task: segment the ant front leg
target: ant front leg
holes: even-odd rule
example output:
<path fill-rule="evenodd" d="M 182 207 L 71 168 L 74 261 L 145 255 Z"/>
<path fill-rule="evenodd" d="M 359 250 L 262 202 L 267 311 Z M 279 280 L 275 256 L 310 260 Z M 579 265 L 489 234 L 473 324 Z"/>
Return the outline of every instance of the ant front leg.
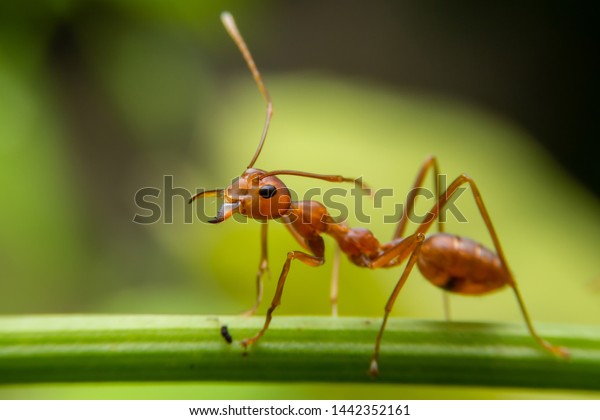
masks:
<path fill-rule="evenodd" d="M 268 328 L 272 318 L 272 314 L 277 307 L 281 302 L 281 298 L 286 280 L 292 260 L 296 259 L 310 266 L 316 267 L 321 265 L 325 262 L 324 255 L 324 243 L 323 238 L 319 236 L 315 236 L 306 242 L 315 255 L 311 255 L 301 251 L 293 251 L 289 252 L 278 281 L 277 287 L 271 304 L 267 311 L 266 318 L 263 327 L 257 334 L 250 338 L 244 339 L 241 343 L 245 349 L 259 340 L 264 334 Z"/>
<path fill-rule="evenodd" d="M 267 243 L 267 230 L 268 224 L 266 220 L 261 223 L 261 257 L 256 277 L 256 299 L 253 307 L 241 314 L 244 316 L 251 316 L 255 314 L 262 300 L 263 294 L 263 283 L 262 278 L 265 272 L 270 275 L 268 264 Z"/>

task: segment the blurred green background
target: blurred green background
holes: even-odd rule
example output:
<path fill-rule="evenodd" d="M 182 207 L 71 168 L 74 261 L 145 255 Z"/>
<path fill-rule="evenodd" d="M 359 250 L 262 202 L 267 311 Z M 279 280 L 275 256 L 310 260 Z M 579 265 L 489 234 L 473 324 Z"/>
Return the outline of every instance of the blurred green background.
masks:
<path fill-rule="evenodd" d="M 589 150 L 587 91 L 577 90 L 585 73 L 581 57 L 570 45 L 580 36 L 569 25 L 551 18 L 573 12 L 567 5 L 548 10 L 473 7 L 447 10 L 437 1 L 418 4 L 339 2 L 77 1 L 61 0 L 0 5 L 0 189 L 2 193 L 0 241 L 0 313 L 119 313 L 236 314 L 250 307 L 254 299 L 254 279 L 259 257 L 259 226 L 256 222 L 209 225 L 195 218 L 193 224 L 184 224 L 185 204 L 181 197 L 173 201 L 173 223 L 134 224 L 135 213 L 146 214 L 134 204 L 134 193 L 145 186 L 163 189 L 163 176 L 172 174 L 175 186 L 189 189 L 224 187 L 245 168 L 257 145 L 264 120 L 265 105 L 241 57 L 220 24 L 220 11 L 232 11 L 274 99 L 275 113 L 268 140 L 256 166 L 265 169 L 290 169 L 362 177 L 375 188 L 393 188 L 396 194 L 376 210 L 368 199 L 361 202 L 373 220 L 369 226 L 383 242 L 395 229 L 381 221 L 405 196 L 424 157 L 436 153 L 449 180 L 466 171 L 478 182 L 534 322 L 600 324 L 598 241 L 600 230 L 597 174 Z M 0 386 L 0 398 L 477 398 L 590 397 L 582 393 L 395 386 L 219 384 L 74 385 Z M 340 315 L 379 316 L 400 270 L 370 271 L 353 267 L 344 259 L 341 266 Z M 293 266 L 278 314 L 327 314 L 331 265 L 316 269 L 297 264 Z M 508 290 L 485 298 L 451 297 L 455 319 L 522 322 L 512 294 Z M 397 301 L 394 317 L 442 319 L 441 295 L 415 272 Z M 470 223 L 462 224 L 450 219 L 447 230 L 491 244 L 469 192 L 457 202 Z M 272 275 L 275 279 L 288 251 L 298 247 L 282 225 L 270 224 L 269 252 Z M 310 187 L 328 185 L 298 178 L 287 178 L 288 185 L 300 194 Z M 271 300 L 275 280 L 266 281 L 265 300 Z M 358 225 L 352 212 L 348 223 Z M 326 239 L 330 258 L 332 241 Z"/>

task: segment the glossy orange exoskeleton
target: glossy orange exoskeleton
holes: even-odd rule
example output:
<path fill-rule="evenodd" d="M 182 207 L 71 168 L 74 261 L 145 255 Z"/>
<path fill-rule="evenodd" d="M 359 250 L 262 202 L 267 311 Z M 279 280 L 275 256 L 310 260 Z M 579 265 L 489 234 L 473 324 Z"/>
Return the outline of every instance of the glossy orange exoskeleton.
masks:
<path fill-rule="evenodd" d="M 241 341 L 245 349 L 259 340 L 268 329 L 274 311 L 280 303 L 285 283 L 292 261 L 296 260 L 315 267 L 325 263 L 323 234 L 333 237 L 342 252 L 356 265 L 370 269 L 394 267 L 406 263 L 403 272 L 386 304 L 383 320 L 376 339 L 370 367 L 370 375 L 378 374 L 378 358 L 383 332 L 397 296 L 415 265 L 428 281 L 448 292 L 469 295 L 480 295 L 508 286 L 513 290 L 530 334 L 543 348 L 560 357 L 568 357 L 567 349 L 552 345 L 538 335 L 531 322 L 479 190 L 473 179 L 465 174 L 458 176 L 441 195 L 437 184 L 439 168 L 436 157 L 429 157 L 421 166 L 401 217 L 391 241 L 382 244 L 369 230 L 362 228 L 351 228 L 343 222 L 335 222 L 323 204 L 315 201 L 293 201 L 287 187 L 279 177 L 284 175 L 306 177 L 331 182 L 351 182 L 363 189 L 368 189 L 360 180 L 336 175 L 324 175 L 292 170 L 265 171 L 254 167 L 263 147 L 273 112 L 271 99 L 253 59 L 230 14 L 226 12 L 222 14 L 223 24 L 239 48 L 267 104 L 266 121 L 258 147 L 246 170 L 227 188 L 200 192 L 189 201 L 202 197 L 221 197 L 224 203 L 211 223 L 221 223 L 236 213 L 261 222 L 261 258 L 256 278 L 257 294 L 255 304 L 247 313 L 254 314 L 261 300 L 263 275 L 268 270 L 267 255 L 267 224 L 269 220 L 280 219 L 303 249 L 288 252 L 271 304 L 268 309 L 263 327 L 253 336 Z M 493 251 L 468 238 L 443 233 L 443 224 L 438 224 L 439 233 L 424 236 L 439 217 L 440 212 L 459 188 L 465 184 L 469 186 L 494 246 Z M 413 234 L 403 237 L 416 197 L 415 193 L 429 171 L 434 171 L 438 200 Z M 335 314 L 337 310 L 337 269 L 332 284 L 332 302 Z"/>

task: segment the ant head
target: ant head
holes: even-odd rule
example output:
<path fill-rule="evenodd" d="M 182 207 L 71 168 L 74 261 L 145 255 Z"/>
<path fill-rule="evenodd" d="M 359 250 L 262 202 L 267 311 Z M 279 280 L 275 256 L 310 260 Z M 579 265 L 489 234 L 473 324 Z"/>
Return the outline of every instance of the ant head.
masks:
<path fill-rule="evenodd" d="M 239 213 L 245 216 L 253 219 L 262 220 L 277 219 L 288 213 L 292 202 L 290 194 L 286 186 L 280 179 L 275 176 L 262 176 L 267 173 L 259 169 L 249 168 L 228 187 L 224 190 L 223 195 L 225 202 L 214 219 L 210 223 L 217 223 L 226 219 L 235 213 Z"/>

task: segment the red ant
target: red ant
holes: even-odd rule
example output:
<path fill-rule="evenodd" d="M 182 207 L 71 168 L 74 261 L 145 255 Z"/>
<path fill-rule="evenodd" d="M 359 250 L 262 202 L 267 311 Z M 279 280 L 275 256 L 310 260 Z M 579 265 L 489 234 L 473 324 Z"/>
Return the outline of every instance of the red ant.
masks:
<path fill-rule="evenodd" d="M 323 233 L 332 236 L 343 253 L 356 265 L 372 269 L 394 267 L 406 262 L 406 266 L 387 302 L 382 323 L 377 336 L 369 370 L 371 375 L 378 375 L 378 357 L 383 333 L 390 313 L 398 295 L 415 265 L 428 281 L 448 292 L 469 295 L 480 295 L 508 286 L 512 288 L 530 334 L 543 348 L 560 357 L 567 358 L 569 353 L 565 348 L 555 346 L 540 337 L 535 331 L 476 183 L 467 174 L 462 174 L 453 181 L 444 193 L 439 194 L 437 180 L 440 173 L 436 157 L 430 157 L 423 163 L 407 200 L 407 204 L 391 241 L 382 245 L 368 229 L 349 228 L 344 222 L 336 222 L 321 203 L 314 201 L 293 201 L 286 186 L 277 176 L 286 175 L 313 178 L 330 182 L 352 182 L 364 190 L 369 190 L 360 180 L 334 175 L 324 175 L 292 170 L 264 171 L 253 167 L 263 148 L 273 112 L 271 99 L 252 57 L 230 14 L 225 11 L 221 16 L 224 26 L 240 50 L 267 104 L 266 121 L 258 147 L 246 170 L 228 188 L 200 192 L 189 201 L 202 197 L 218 197 L 224 199 L 224 203 L 211 223 L 221 223 L 236 213 L 261 221 L 261 258 L 256 279 L 257 295 L 255 304 L 247 313 L 253 315 L 262 299 L 262 276 L 268 270 L 267 255 L 267 221 L 280 218 L 304 250 L 288 252 L 277 286 L 262 329 L 253 336 L 242 341 L 244 348 L 256 343 L 268 329 L 274 311 L 280 303 L 285 283 L 292 261 L 297 260 L 314 267 L 325 264 Z M 440 211 L 461 186 L 469 184 L 478 208 L 493 242 L 495 252 L 470 239 L 444 233 L 439 219 Z M 413 234 L 402 238 L 415 201 L 417 191 L 429 170 L 434 171 L 438 200 Z M 337 269 L 334 268 L 332 284 L 332 303 L 336 312 L 337 286 Z M 424 236 L 437 219 L 440 233 Z"/>

